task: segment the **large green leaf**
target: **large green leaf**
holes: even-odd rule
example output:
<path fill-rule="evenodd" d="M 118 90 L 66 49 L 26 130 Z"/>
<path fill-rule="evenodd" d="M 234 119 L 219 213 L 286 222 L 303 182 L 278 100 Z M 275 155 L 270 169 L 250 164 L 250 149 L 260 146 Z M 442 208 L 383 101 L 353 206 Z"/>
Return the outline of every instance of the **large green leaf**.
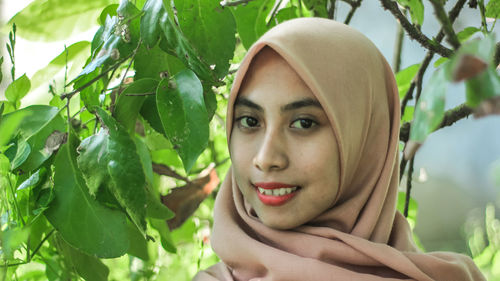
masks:
<path fill-rule="evenodd" d="M 275 4 L 275 0 L 254 0 L 245 5 L 240 5 L 236 7 L 231 7 L 236 21 L 238 33 L 242 42 L 243 46 L 247 49 L 262 35 L 269 29 L 275 25 L 273 20 L 268 26 L 266 20 Z"/>
<path fill-rule="evenodd" d="M 65 131 L 66 127 L 65 122 L 59 114 L 59 108 L 43 105 L 33 105 L 5 115 L 0 126 L 0 132 L 4 132 L 12 137 L 7 138 L 0 134 L 0 143 L 6 143 L 13 137 L 17 135 L 21 138 L 27 141 L 31 148 L 31 152 L 29 156 L 19 168 L 25 171 L 30 171 L 35 169 L 51 156 L 54 151 L 46 147 L 49 137 L 56 132 L 60 132 Z"/>
<path fill-rule="evenodd" d="M 100 46 L 101 46 L 100 51 L 79 75 L 84 75 L 92 72 L 97 68 L 103 65 L 108 65 L 119 60 L 128 57 L 136 49 L 140 36 L 140 12 L 130 1 L 122 0 L 117 10 L 118 16 L 111 17 L 107 17 L 104 27 L 98 31 L 99 36 L 95 37 L 92 42 L 92 52 Z"/>
<path fill-rule="evenodd" d="M 150 223 L 153 228 L 157 230 L 161 238 L 161 244 L 164 249 L 168 252 L 172 253 L 176 253 L 177 251 L 175 245 L 171 236 L 170 230 L 165 220 L 161 219 L 149 219 Z"/>
<path fill-rule="evenodd" d="M 216 84 L 216 79 L 209 66 L 206 62 L 202 60 L 197 52 L 189 42 L 173 19 L 172 20 L 173 15 L 165 12 L 160 19 L 160 25 L 164 34 L 164 39 L 161 40 L 160 47 L 165 51 L 169 53 L 174 54 L 189 68 L 195 72 L 198 77 L 207 83 Z"/>
<path fill-rule="evenodd" d="M 88 254 L 103 258 L 111 258 L 121 256 L 127 251 L 129 244 L 127 233 L 127 228 L 126 215 L 120 211 L 107 208 L 92 198 L 88 192 L 88 189 L 76 162 L 76 137 L 70 137 L 67 144 L 64 144 L 57 154 L 55 162 L 55 175 L 54 184 L 55 198 L 44 213 L 48 220 L 58 231 L 62 236 L 66 242 Z"/>
<path fill-rule="evenodd" d="M 183 62 L 176 57 L 163 51 L 157 44 L 152 49 L 148 49 L 144 46 L 140 47 L 135 57 L 134 62 L 135 75 L 134 79 L 137 80 L 145 78 L 149 78 L 153 79 L 160 80 L 166 76 L 173 75 L 186 68 Z"/>
<path fill-rule="evenodd" d="M 145 4 L 143 8 L 144 15 L 142 16 L 140 29 L 141 33 L 141 37 L 146 45 L 151 48 L 156 44 L 160 37 L 160 30 L 159 24 L 160 18 L 164 16 L 166 12 L 162 0 L 148 0 Z"/>
<path fill-rule="evenodd" d="M 428 134 L 435 130 L 442 120 L 444 115 L 445 99 L 448 83 L 447 75 L 443 68 L 439 68 L 434 73 L 424 88 L 416 107 L 414 118 L 410 133 L 410 140 L 422 143 L 424 141 Z"/>
<path fill-rule="evenodd" d="M 5 97 L 14 104 L 15 104 L 17 109 L 20 105 L 20 101 L 29 91 L 31 87 L 31 83 L 28 77 L 25 74 L 18 78 L 9 85 L 5 91 Z"/>
<path fill-rule="evenodd" d="M 7 26 L 12 26 L 12 22 L 16 24 L 18 28 L 18 34 L 22 37 L 31 40 L 55 41 L 69 38 L 71 34 L 84 31 L 96 25 L 96 19 L 99 15 L 104 7 L 114 2 L 114 0 L 74 0 L 70 1 L 62 0 L 53 0 L 49 1 L 43 0 L 35 0 L 12 18 Z"/>
<path fill-rule="evenodd" d="M 67 264 L 73 269 L 84 279 L 88 281 L 104 281 L 108 280 L 109 270 L 105 264 L 95 256 L 86 254 L 86 253 L 80 251 L 64 241 L 58 234 L 56 240 L 57 245 L 59 250 L 61 250 L 61 253 L 64 257 L 66 265 Z"/>
<path fill-rule="evenodd" d="M 99 133 L 84 140 L 78 149 L 80 153 L 78 159 L 78 163 L 81 168 L 87 182 L 95 192 L 101 184 L 105 184 L 122 207 L 124 208 L 131 219 L 143 234 L 145 237 L 146 224 L 145 220 L 146 212 L 145 206 L 147 205 L 146 194 L 146 183 L 142 165 L 136 149 L 135 143 L 125 128 L 101 108 L 95 108 L 96 111 L 104 127 Z"/>
<path fill-rule="evenodd" d="M 218 78 L 222 78 L 227 74 L 229 67 L 229 60 L 233 58 L 236 42 L 235 34 L 236 32 L 236 24 L 233 16 L 229 9 L 223 9 L 218 1 L 188 0 L 174 0 L 180 26 L 189 41 L 198 52 L 205 62 L 215 67 L 214 70 Z"/>
<path fill-rule="evenodd" d="M 156 98 L 158 109 L 164 129 L 170 141 L 179 153 L 184 165 L 186 171 L 190 170 L 198 157 L 207 146 L 209 133 L 208 118 L 203 96 L 203 89 L 201 83 L 193 72 L 189 70 L 185 70 L 168 80 L 162 80 L 157 90 Z"/>
<path fill-rule="evenodd" d="M 119 122 L 126 128 L 129 133 L 133 134 L 135 131 L 136 121 L 140 110 L 148 94 L 155 94 L 157 86 L 159 82 L 153 79 L 146 78 L 138 80 L 127 86 L 127 88 L 121 93 L 116 102 L 115 108 L 113 115 L 116 119 Z"/>

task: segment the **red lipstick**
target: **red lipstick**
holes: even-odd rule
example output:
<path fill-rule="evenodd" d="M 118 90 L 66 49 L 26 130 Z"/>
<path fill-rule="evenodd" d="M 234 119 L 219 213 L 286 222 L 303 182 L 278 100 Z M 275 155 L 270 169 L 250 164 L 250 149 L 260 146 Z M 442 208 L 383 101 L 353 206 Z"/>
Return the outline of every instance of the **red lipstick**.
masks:
<path fill-rule="evenodd" d="M 265 205 L 275 206 L 279 206 L 284 204 L 294 197 L 296 194 L 297 189 L 298 191 L 298 186 L 292 185 L 276 182 L 260 182 L 254 184 L 258 197 Z"/>

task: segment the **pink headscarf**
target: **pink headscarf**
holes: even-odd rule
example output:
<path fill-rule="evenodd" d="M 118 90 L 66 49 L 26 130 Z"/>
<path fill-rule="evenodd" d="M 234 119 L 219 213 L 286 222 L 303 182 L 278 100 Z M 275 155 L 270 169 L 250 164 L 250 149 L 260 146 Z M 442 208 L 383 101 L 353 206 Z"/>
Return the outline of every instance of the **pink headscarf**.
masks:
<path fill-rule="evenodd" d="M 315 18 L 302 18 L 288 21 L 273 28 L 263 36 L 250 48 L 237 73 L 228 103 L 227 126 L 229 139 L 232 127 L 233 105 L 247 71 L 253 59 L 263 47 L 268 46 L 284 58 L 311 90 L 321 104 L 329 119 L 336 138 L 340 155 L 340 179 L 331 179 L 340 183 L 339 193 L 333 206 L 308 223 L 293 229 L 285 230 L 272 229 L 261 223 L 241 194 L 230 170 L 218 194 L 214 211 L 214 226 L 211 240 L 213 248 L 222 261 L 209 269 L 198 274 L 194 280 L 274 280 L 451 280 L 485 280 L 470 258 L 459 254 L 439 252 L 425 254 L 418 251 L 413 242 L 411 230 L 406 220 L 396 209 L 398 181 L 398 152 L 400 111 L 397 87 L 390 67 L 375 46 L 361 33 L 343 24 L 330 20 Z"/>

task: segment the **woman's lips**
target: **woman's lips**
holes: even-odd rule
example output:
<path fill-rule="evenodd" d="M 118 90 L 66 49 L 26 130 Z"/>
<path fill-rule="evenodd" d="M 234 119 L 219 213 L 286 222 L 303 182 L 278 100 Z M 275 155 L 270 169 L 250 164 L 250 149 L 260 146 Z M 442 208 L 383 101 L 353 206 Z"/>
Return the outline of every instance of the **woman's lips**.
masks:
<path fill-rule="evenodd" d="M 259 199 L 266 205 L 275 206 L 279 206 L 284 204 L 294 197 L 297 192 L 296 192 L 299 188 L 298 186 L 275 182 L 261 182 L 253 184 L 256 190 Z"/>

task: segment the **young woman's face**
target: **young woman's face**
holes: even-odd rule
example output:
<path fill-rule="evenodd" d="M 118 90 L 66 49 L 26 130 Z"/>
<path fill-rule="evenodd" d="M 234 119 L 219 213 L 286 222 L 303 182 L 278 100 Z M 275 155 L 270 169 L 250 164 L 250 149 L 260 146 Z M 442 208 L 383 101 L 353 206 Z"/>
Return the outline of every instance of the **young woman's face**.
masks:
<path fill-rule="evenodd" d="M 311 220 L 332 206 L 338 192 L 339 172 L 339 159 L 336 140 L 326 114 L 311 91 L 291 67 L 279 55 L 269 48 L 264 48 L 254 59 L 248 71 L 235 103 L 230 145 L 230 150 L 235 179 L 244 197 L 251 205 L 262 222 L 269 227 L 280 229 L 289 229 L 303 224 Z"/>

